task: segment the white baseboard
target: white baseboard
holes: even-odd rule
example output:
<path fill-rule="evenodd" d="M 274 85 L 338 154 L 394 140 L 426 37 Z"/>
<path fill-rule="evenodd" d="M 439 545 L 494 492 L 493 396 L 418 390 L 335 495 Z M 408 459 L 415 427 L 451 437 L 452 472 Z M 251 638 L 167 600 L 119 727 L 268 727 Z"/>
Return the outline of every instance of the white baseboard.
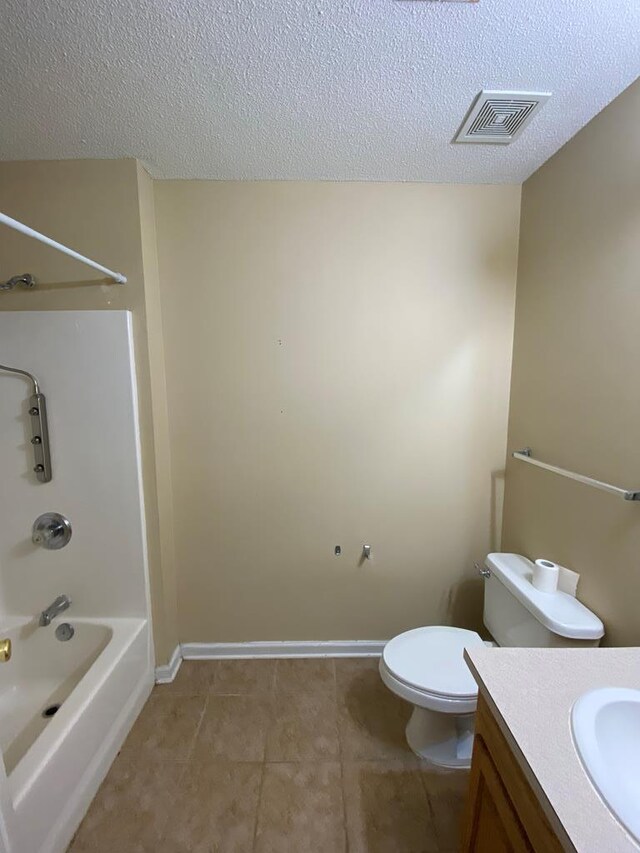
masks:
<path fill-rule="evenodd" d="M 387 641 L 383 640 L 356 640 L 354 641 L 292 641 L 221 643 L 181 643 L 181 651 L 183 659 L 262 658 L 363 657 L 379 657 Z"/>
<path fill-rule="evenodd" d="M 181 664 L 183 657 L 180 645 L 176 645 L 168 664 L 155 667 L 155 682 L 160 684 L 172 682 L 176 676 Z"/>

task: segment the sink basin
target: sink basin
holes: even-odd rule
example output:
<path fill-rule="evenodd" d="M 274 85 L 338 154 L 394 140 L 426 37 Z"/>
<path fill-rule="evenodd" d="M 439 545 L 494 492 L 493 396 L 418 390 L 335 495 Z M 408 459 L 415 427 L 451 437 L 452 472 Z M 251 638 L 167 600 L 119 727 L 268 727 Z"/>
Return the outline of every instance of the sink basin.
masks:
<path fill-rule="evenodd" d="M 576 749 L 591 781 L 615 816 L 636 840 L 640 842 L 640 690 L 621 688 L 600 688 L 584 694 L 574 703 L 571 714 L 571 726 Z"/>

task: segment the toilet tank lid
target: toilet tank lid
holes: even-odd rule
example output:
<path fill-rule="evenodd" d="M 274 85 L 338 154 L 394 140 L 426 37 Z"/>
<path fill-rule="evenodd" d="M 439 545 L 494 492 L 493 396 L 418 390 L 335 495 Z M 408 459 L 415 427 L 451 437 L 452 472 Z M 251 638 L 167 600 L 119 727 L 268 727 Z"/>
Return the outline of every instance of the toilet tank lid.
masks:
<path fill-rule="evenodd" d="M 490 553 L 486 559 L 486 566 L 541 624 L 560 636 L 571 639 L 597 640 L 604 636 L 604 627 L 602 622 L 597 616 L 574 597 L 564 592 L 545 593 L 538 590 L 532 585 L 533 563 L 522 555 L 508 553 Z"/>

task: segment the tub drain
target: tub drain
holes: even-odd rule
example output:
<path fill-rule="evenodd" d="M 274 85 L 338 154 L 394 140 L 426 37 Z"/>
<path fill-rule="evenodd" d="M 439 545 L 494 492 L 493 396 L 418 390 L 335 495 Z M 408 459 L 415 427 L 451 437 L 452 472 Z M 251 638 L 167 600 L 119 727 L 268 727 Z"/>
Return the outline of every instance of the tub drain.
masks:
<path fill-rule="evenodd" d="M 59 709 L 61 704 L 55 704 L 50 706 L 48 706 L 42 713 L 43 718 L 49 718 L 54 716 Z"/>

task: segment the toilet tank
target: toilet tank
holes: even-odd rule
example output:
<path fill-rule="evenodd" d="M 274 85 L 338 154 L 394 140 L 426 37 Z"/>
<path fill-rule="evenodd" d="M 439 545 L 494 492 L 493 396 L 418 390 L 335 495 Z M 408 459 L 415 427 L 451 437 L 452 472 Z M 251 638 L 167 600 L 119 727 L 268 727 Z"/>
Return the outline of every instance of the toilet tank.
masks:
<path fill-rule="evenodd" d="M 560 591 L 549 593 L 540 592 L 531 583 L 533 563 L 521 555 L 504 553 L 492 553 L 487 556 L 485 565 L 490 574 L 485 577 L 483 622 L 498 645 L 509 647 L 578 647 L 598 646 L 604 633 L 604 628 L 600 619 L 573 596 Z"/>

